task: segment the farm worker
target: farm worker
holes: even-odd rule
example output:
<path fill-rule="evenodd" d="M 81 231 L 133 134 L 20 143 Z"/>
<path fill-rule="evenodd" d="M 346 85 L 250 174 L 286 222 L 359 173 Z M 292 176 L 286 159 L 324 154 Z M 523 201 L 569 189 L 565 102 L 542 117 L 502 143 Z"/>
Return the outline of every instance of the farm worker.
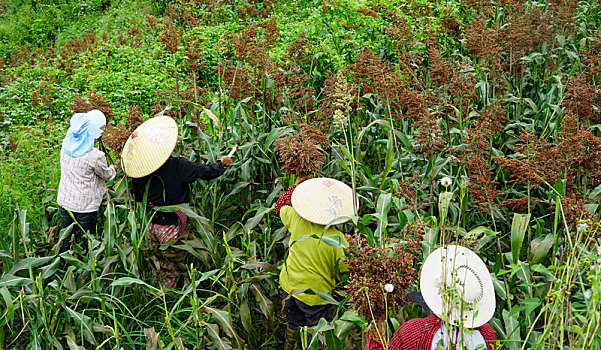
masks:
<path fill-rule="evenodd" d="M 96 235 L 97 213 L 101 203 L 107 191 L 105 181 L 110 181 L 115 177 L 116 171 L 114 165 L 108 166 L 104 153 L 94 147 L 95 140 L 99 138 L 106 123 L 106 118 L 100 110 L 92 110 L 86 113 L 75 113 L 70 121 L 70 126 L 63 141 L 60 155 L 61 177 L 58 189 L 57 204 L 58 202 L 61 226 L 65 228 L 76 222 L 71 232 L 63 239 L 59 252 L 61 253 L 70 249 L 73 235 L 79 236 L 83 230 Z"/>
<path fill-rule="evenodd" d="M 159 116 L 150 119 L 139 126 L 128 138 L 122 152 L 122 165 L 126 175 L 133 178 L 131 192 L 136 202 L 142 202 L 147 192 L 147 212 L 154 212 L 153 207 L 183 204 L 190 202 L 190 184 L 199 179 L 210 180 L 221 176 L 225 171 L 225 166 L 231 165 L 231 158 L 225 156 L 213 163 L 205 165 L 189 161 L 183 158 L 171 156 L 176 144 L 178 135 L 178 128 L 174 120 L 167 116 Z M 186 238 L 187 217 L 181 210 L 173 212 L 166 212 L 156 211 L 146 231 L 150 247 L 154 249 L 171 240 Z M 158 252 L 157 259 L 159 264 L 158 271 L 153 267 L 153 272 L 164 288 L 174 288 L 177 284 L 180 272 L 179 265 L 184 256 L 183 251 L 169 248 Z"/>
<path fill-rule="evenodd" d="M 496 333 L 487 322 L 493 317 L 496 302 L 493 283 L 485 263 L 473 251 L 461 246 L 449 245 L 433 251 L 425 261 L 420 274 L 420 288 L 426 305 L 432 310 L 433 314 L 425 318 L 412 319 L 402 324 L 394 333 L 388 344 L 388 350 L 431 350 L 443 349 L 492 350 L 496 349 Z M 368 339 L 365 350 L 380 350 L 384 347 L 372 339 Z"/>
<path fill-rule="evenodd" d="M 279 280 L 281 288 L 287 325 L 285 349 L 292 349 L 296 347 L 299 327 L 314 327 L 322 317 L 328 321 L 332 320 L 332 305 L 316 294 L 300 293 L 309 289 L 315 292 L 329 293 L 334 289 L 337 272 L 346 272 L 349 268 L 342 260 L 344 253 L 343 247 L 348 245 L 344 235 L 333 227 L 323 232 L 327 224 L 340 224 L 346 222 L 354 214 L 353 196 L 351 188 L 340 181 L 328 178 L 316 178 L 305 181 L 301 176 L 276 202 L 275 211 L 290 233 L 289 252 L 280 274 Z M 328 238 L 329 243 L 335 243 L 336 248 L 319 239 L 322 235 Z"/>

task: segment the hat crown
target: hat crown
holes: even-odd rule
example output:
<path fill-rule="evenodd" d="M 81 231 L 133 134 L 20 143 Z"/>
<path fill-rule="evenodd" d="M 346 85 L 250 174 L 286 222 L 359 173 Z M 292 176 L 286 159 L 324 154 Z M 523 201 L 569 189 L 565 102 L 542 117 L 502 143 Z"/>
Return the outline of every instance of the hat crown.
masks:
<path fill-rule="evenodd" d="M 452 274 L 454 276 L 449 284 L 457 289 L 462 300 L 467 304 L 472 305 L 478 302 L 483 297 L 484 289 L 482 278 L 479 277 L 478 272 L 469 266 L 465 265 L 460 265 L 454 269 Z"/>
<path fill-rule="evenodd" d="M 128 176 L 135 178 L 139 178 L 150 174 L 160 168 L 167 160 L 171 155 L 177 142 L 178 134 L 178 128 L 176 122 L 171 118 L 167 116 L 157 116 L 149 119 L 137 127 L 135 131 L 131 134 L 123 148 L 121 156 L 123 169 Z"/>
<path fill-rule="evenodd" d="M 299 216 L 308 221 L 319 225 L 340 224 L 348 221 L 353 214 L 358 205 L 357 201 L 353 202 L 354 195 L 352 189 L 344 183 L 338 180 L 330 178 L 314 178 L 305 181 L 298 185 L 293 192 L 291 198 L 291 202 L 292 206 Z"/>
<path fill-rule="evenodd" d="M 488 322 L 493 315 L 496 303 L 495 299 L 493 282 L 487 267 L 480 257 L 470 250 L 460 246 L 451 245 L 439 248 L 430 254 L 424 263 L 420 277 L 420 288 L 425 301 L 434 314 L 457 326 L 461 325 L 470 328 L 476 328 Z"/>

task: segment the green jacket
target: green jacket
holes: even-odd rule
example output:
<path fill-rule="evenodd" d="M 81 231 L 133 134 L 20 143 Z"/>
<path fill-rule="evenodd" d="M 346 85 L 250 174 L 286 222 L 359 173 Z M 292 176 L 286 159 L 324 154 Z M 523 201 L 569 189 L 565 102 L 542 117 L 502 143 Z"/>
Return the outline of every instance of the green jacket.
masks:
<path fill-rule="evenodd" d="M 300 237 L 315 235 L 321 237 L 324 227 L 305 220 L 298 215 L 291 206 L 285 205 L 280 210 L 280 216 L 284 224 L 288 229 L 291 235 L 289 253 L 280 273 L 280 287 L 290 295 L 293 289 L 302 290 L 310 289 L 316 292 L 331 292 L 336 282 L 336 264 L 341 272 L 348 272 L 348 265 L 341 260 L 344 256 L 344 249 L 331 247 L 319 239 L 309 237 L 303 240 L 297 241 Z M 327 302 L 317 295 L 303 293 L 291 295 L 309 306 L 327 304 Z M 328 236 L 336 235 L 346 247 L 348 244 L 343 234 L 331 226 L 323 235 Z"/>

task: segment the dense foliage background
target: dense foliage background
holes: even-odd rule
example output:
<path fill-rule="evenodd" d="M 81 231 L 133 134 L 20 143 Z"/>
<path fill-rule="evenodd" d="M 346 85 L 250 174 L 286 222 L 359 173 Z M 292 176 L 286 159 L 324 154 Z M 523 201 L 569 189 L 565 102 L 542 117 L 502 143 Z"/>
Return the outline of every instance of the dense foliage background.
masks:
<path fill-rule="evenodd" d="M 295 180 L 288 170 L 302 159 L 304 166 L 353 185 L 360 199 L 360 209 L 347 231 L 368 244 L 349 247 L 355 273 L 328 300 L 337 305 L 334 321 L 320 323 L 314 331 L 329 349 L 361 348 L 365 333 L 372 333 L 381 317 L 392 317 L 397 323 L 422 314 L 412 304 L 386 310 L 380 305 L 385 296 L 402 302 L 405 290 L 418 290 L 415 279 L 399 279 L 406 271 L 418 271 L 423 258 L 439 245 L 457 242 L 476 250 L 490 268 L 497 295 L 497 309 L 491 324 L 504 349 L 601 348 L 601 256 L 599 222 L 601 143 L 601 88 L 601 6 L 596 0 L 398 1 L 218 1 L 5 0 L 0 3 L 0 291 L 0 348 L 156 348 L 282 349 L 284 322 L 276 277 L 285 256 L 285 229 L 273 213 L 274 200 Z M 99 107 L 110 119 L 104 139 L 112 161 L 119 157 L 121 145 L 137 124 L 160 112 L 177 118 L 181 139 L 174 153 L 195 161 L 210 161 L 239 144 L 232 166 L 218 180 L 194 183 L 192 205 L 183 208 L 194 222 L 194 236 L 177 246 L 188 253 L 186 282 L 177 290 L 162 291 L 149 272 L 154 258 L 144 239 L 149 217 L 129 199 L 127 178 L 119 173 L 102 208 L 103 228 L 97 237 L 88 237 L 71 253 L 57 255 L 60 238 L 56 201 L 60 145 L 72 113 Z M 419 257 L 401 259 L 394 248 L 416 239 L 421 243 Z M 388 297 L 381 287 L 392 280 L 401 284 Z M 371 303 L 379 305 L 380 315 L 365 314 Z M 445 175 L 453 181 L 448 187 L 439 182 Z"/>

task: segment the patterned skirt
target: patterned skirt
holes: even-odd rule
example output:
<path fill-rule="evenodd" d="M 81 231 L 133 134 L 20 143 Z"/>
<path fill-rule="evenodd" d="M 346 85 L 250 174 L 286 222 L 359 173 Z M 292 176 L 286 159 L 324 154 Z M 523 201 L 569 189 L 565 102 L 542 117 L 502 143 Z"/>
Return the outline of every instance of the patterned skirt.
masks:
<path fill-rule="evenodd" d="M 163 287 L 168 288 L 173 288 L 177 285 L 180 275 L 179 263 L 183 261 L 185 254 L 182 250 L 171 248 L 160 250 L 159 246 L 171 240 L 175 240 L 187 237 L 188 232 L 182 228 L 182 225 L 162 225 L 151 223 L 147 230 L 147 237 L 149 241 L 149 245 L 151 249 L 158 249 L 156 257 L 158 264 L 151 264 L 153 268 L 153 273 L 160 282 Z M 185 222 L 183 226 L 185 229 Z"/>

